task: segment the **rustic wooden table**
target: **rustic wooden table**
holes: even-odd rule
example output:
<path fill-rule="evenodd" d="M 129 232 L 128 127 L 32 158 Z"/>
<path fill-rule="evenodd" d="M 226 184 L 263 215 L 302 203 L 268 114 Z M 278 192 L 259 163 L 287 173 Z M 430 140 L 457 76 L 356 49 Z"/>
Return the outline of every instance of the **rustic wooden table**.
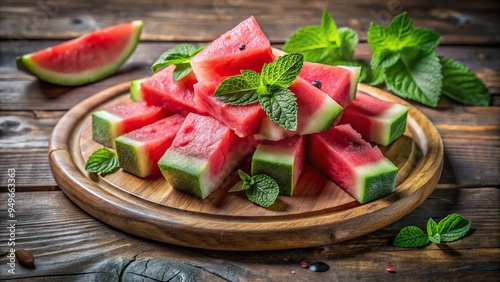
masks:
<path fill-rule="evenodd" d="M 500 273 L 500 165 L 500 27 L 499 23 L 500 5 L 498 1 L 422 1 L 398 0 L 370 1 L 362 0 L 340 1 L 254 1 L 232 0 L 192 1 L 135 1 L 125 0 L 103 1 L 45 0 L 35 1 L 1 0 L 0 8 L 0 191 L 0 242 L 0 250 L 8 250 L 11 233 L 7 227 L 7 175 L 10 169 L 15 169 L 16 205 L 15 247 L 29 249 L 36 257 L 36 269 L 27 269 L 17 265 L 13 274 L 8 273 L 8 257 L 0 257 L 0 279 L 57 281 L 240 281 L 458 280 L 469 281 L 497 281 Z M 53 179 L 49 166 L 47 151 L 50 133 L 57 122 L 66 111 L 87 97 L 116 84 L 149 75 L 151 64 L 163 51 L 180 42 L 208 42 L 250 15 L 255 15 L 274 46 L 278 48 L 295 29 L 306 24 L 318 24 L 323 7 L 330 11 L 339 26 L 348 26 L 359 31 L 361 41 L 355 56 L 369 61 L 371 54 L 366 41 L 366 31 L 370 21 L 386 24 L 390 18 L 402 11 L 407 11 L 417 27 L 430 27 L 443 35 L 438 54 L 454 58 L 470 67 L 487 85 L 492 95 L 492 105 L 488 107 L 468 107 L 443 98 L 435 109 L 412 103 L 436 125 L 444 141 L 445 161 L 443 174 L 434 192 L 415 210 L 395 223 L 375 232 L 353 240 L 321 247 L 277 251 L 247 252 L 210 251 L 160 243 L 129 235 L 97 221 L 68 200 Z M 48 85 L 15 70 L 14 58 L 99 28 L 141 18 L 145 23 L 140 45 L 129 61 L 113 76 L 93 84 L 73 88 Z M 472 230 L 466 238 L 452 243 L 412 249 L 393 248 L 390 241 L 402 227 L 409 225 L 424 227 L 429 217 L 440 219 L 451 213 L 459 213 L 472 220 Z M 323 261 L 331 267 L 328 272 L 316 273 L 300 268 L 303 261 Z M 386 272 L 387 265 L 395 268 L 395 273 Z"/>

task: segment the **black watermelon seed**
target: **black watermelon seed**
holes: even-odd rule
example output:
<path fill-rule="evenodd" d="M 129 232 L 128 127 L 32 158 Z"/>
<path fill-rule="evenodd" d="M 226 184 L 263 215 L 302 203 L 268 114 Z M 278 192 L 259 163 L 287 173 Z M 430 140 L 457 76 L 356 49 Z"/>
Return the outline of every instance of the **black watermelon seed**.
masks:
<path fill-rule="evenodd" d="M 244 50 L 246 47 L 246 45 L 242 44 L 237 47 L 241 50 Z"/>
<path fill-rule="evenodd" d="M 322 83 L 318 80 L 314 80 L 312 83 L 312 85 L 318 88 L 319 89 L 321 89 L 322 85 Z"/>
<path fill-rule="evenodd" d="M 325 264 L 327 263 L 319 262 L 315 262 L 310 264 L 309 265 L 308 269 L 314 272 L 324 272 L 329 270 L 329 265 Z"/>

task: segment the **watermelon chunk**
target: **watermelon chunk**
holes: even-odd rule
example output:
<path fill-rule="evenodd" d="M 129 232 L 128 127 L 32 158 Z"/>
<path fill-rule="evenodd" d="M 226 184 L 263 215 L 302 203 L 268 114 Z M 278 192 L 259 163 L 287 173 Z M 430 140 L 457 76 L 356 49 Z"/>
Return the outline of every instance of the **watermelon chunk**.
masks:
<path fill-rule="evenodd" d="M 234 131 L 238 136 L 243 137 L 257 133 L 259 129 L 261 121 L 265 114 L 259 104 L 255 104 L 242 106 L 235 106 L 227 104 L 214 97 L 213 95 L 219 83 L 217 82 L 199 82 L 194 85 L 195 95 L 195 103 L 202 109 Z"/>
<path fill-rule="evenodd" d="M 76 86 L 94 82 L 104 78 L 116 72 L 121 65 L 127 60 L 137 47 L 142 29 L 143 21 L 134 21 L 132 22 L 113 26 L 83 35 L 77 38 L 52 47 L 22 56 L 16 59 L 18 69 L 34 75 L 43 80 L 54 84 L 70 86 Z"/>
<path fill-rule="evenodd" d="M 395 188 L 397 172 L 397 167 L 384 157 L 381 151 L 377 147 L 373 147 L 368 143 L 362 139 L 361 135 L 354 130 L 349 124 L 336 126 L 327 131 L 311 135 L 309 145 L 307 151 L 308 157 L 312 164 L 321 172 L 337 184 L 360 203 L 366 203 L 387 195 L 393 192 Z"/>
<path fill-rule="evenodd" d="M 297 77 L 289 88 L 294 93 L 297 100 L 298 108 L 297 131 L 288 131 L 274 122 L 269 117 L 265 116 L 262 121 L 259 133 L 254 136 L 258 139 L 263 139 L 276 141 L 296 135 L 304 135 L 323 131 L 331 128 L 340 112 L 342 111 L 342 107 L 325 93 L 313 86 L 301 77 Z"/>
<path fill-rule="evenodd" d="M 141 91 L 144 102 L 145 101 L 149 104 L 165 108 L 169 112 L 186 115 L 191 112 L 202 114 L 206 113 L 204 110 L 197 106 L 194 100 L 194 93 L 193 84 L 196 83 L 196 77 L 192 72 L 185 77 L 178 81 L 173 80 L 173 72 L 176 66 L 175 65 L 171 65 L 156 73 L 141 84 Z"/>
<path fill-rule="evenodd" d="M 250 137 L 244 138 L 240 138 L 230 129 L 212 117 L 199 115 L 190 112 L 178 132 L 171 146 L 165 153 L 160 160 L 158 164 L 163 175 L 170 184 L 175 188 L 193 195 L 200 198 L 205 198 L 217 188 L 223 181 L 242 161 L 254 148 L 254 142 Z"/>
<path fill-rule="evenodd" d="M 163 108 L 153 106 L 149 106 L 144 102 L 128 102 L 116 106 L 110 109 L 93 112 L 91 115 L 92 119 L 92 132 L 93 140 L 109 147 L 114 147 L 114 139 L 119 136 L 157 121 L 169 115 Z"/>
<path fill-rule="evenodd" d="M 381 100 L 369 95 L 362 93 L 358 93 L 356 98 L 350 105 L 345 108 L 339 124 L 350 124 L 355 130 L 361 134 L 364 139 L 382 145 L 388 145 L 404 133 L 406 126 L 408 107 L 399 104 Z"/>
<path fill-rule="evenodd" d="M 304 166 L 305 152 L 305 136 L 296 136 L 281 140 L 259 144 L 253 154 L 251 168 L 252 175 L 263 173 L 269 175 L 279 184 L 280 194 L 292 196 L 294 191 L 294 188 L 298 181 Z"/>
<path fill-rule="evenodd" d="M 145 81 L 148 78 L 141 78 L 143 79 L 132 80 L 130 83 L 130 96 L 131 100 L 136 101 L 142 101 L 142 95 L 140 87 L 141 83 Z"/>
<path fill-rule="evenodd" d="M 223 77 L 239 75 L 241 70 L 251 70 L 260 72 L 264 63 L 272 62 L 274 59 L 270 43 L 253 16 L 243 21 L 231 30 L 225 33 L 192 58 L 190 62 L 198 81 L 212 81 L 217 80 Z"/>
<path fill-rule="evenodd" d="M 120 136 L 115 139 L 116 149 L 119 161 L 120 167 L 133 174 L 140 177 L 145 177 L 159 172 L 158 162 L 165 152 L 171 145 L 173 140 L 181 126 L 185 118 L 180 115 L 173 115 Z"/>
<path fill-rule="evenodd" d="M 340 105 L 345 108 L 355 97 L 355 91 L 351 94 L 351 84 L 353 83 L 357 84 L 359 76 L 359 70 L 357 73 L 349 70 L 342 67 L 326 65 L 318 63 L 304 62 L 303 67 L 299 75 L 301 77 L 311 84 L 313 81 L 317 81 L 322 85 L 319 89 L 326 93 Z M 351 82 L 351 76 L 355 77 L 355 82 Z"/>

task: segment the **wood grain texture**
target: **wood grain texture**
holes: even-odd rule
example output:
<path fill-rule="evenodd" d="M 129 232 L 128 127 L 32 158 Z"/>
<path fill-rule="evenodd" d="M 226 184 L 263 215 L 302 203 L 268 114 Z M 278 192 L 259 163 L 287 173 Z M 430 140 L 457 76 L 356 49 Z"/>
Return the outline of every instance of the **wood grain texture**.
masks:
<path fill-rule="evenodd" d="M 319 25 L 323 8 L 329 9 L 339 27 L 351 27 L 359 32 L 361 40 L 365 40 L 370 21 L 386 25 L 396 15 L 406 10 L 417 27 L 431 28 L 443 35 L 442 42 L 446 44 L 483 44 L 498 44 L 500 40 L 498 17 L 500 6 L 495 0 L 462 1 L 412 1 L 408 0 L 369 2 L 363 0 L 339 1 L 314 0 L 305 2 L 298 0 L 292 0 L 285 2 L 259 0 L 255 1 L 233 0 L 191 1 L 187 3 L 179 1 L 137 1 L 125 0 L 103 3 L 95 0 L 87 1 L 52 0 L 35 1 L 19 0 L 3 0 L 0 12 L 0 37 L 14 41 L 18 39 L 44 39 L 49 38 L 68 39 L 107 26 L 143 18 L 145 22 L 142 40 L 194 41 L 210 41 L 217 37 L 251 15 L 255 15 L 261 26 L 272 42 L 283 42 L 294 31 L 304 25 L 314 24 Z"/>
<path fill-rule="evenodd" d="M 202 275 L 208 279 L 227 281 L 340 281 L 367 280 L 428 281 L 438 277 L 443 280 L 453 281 L 458 277 L 465 281 L 495 281 L 500 270 L 500 243 L 498 239 L 500 215 L 497 211 L 500 200 L 500 188 L 474 188 L 470 189 L 436 189 L 420 207 L 397 222 L 377 231 L 349 241 L 313 248 L 305 248 L 277 251 L 250 252 L 212 251 L 171 245 L 135 237 L 109 227 L 91 217 L 69 201 L 61 191 L 49 192 L 28 192 L 19 194 L 17 200 L 18 207 L 17 246 L 31 250 L 36 258 L 36 270 L 16 267 L 16 281 L 102 281 L 126 281 L 123 276 L 128 273 L 142 273 L 145 280 L 149 277 L 157 279 L 158 274 L 167 273 L 169 269 L 176 268 L 186 275 Z M 409 225 L 424 227 L 429 217 L 439 220 L 454 212 L 459 213 L 472 221 L 472 230 L 464 239 L 439 246 L 432 244 L 424 248 L 404 249 L 391 246 L 392 239 L 402 227 Z M 322 261 L 330 265 L 330 270 L 323 273 L 314 273 L 301 268 L 299 263 L 303 260 L 308 262 Z M 7 228 L 0 228 L 0 237 L 4 238 L 9 235 Z M 385 268 L 389 265 L 395 267 L 396 273 L 386 273 Z M 0 193 L 0 203 L 7 200 L 7 193 Z M 13 278 L 2 270 L 0 279 Z M 1 225 L 5 222 L 5 213 L 0 213 Z M 0 249 L 6 249 L 6 241 L 1 240 Z M 197 269 L 199 274 L 193 274 L 185 268 Z M 0 257 L 0 263 L 6 259 Z M 308 232 L 302 236 L 310 236 Z"/>

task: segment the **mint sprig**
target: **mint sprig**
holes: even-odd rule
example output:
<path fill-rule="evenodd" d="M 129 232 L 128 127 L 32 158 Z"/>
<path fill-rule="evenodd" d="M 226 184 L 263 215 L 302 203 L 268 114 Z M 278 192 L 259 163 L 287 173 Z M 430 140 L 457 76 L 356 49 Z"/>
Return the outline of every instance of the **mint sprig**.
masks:
<path fill-rule="evenodd" d="M 101 148 L 92 153 L 88 159 L 86 163 L 85 170 L 91 173 L 101 173 L 105 174 L 113 172 L 119 168 L 118 156 L 113 152 L 106 148 Z"/>
<path fill-rule="evenodd" d="M 264 207 L 268 207 L 272 205 L 278 197 L 279 191 L 279 186 L 275 180 L 269 176 L 265 174 L 259 174 L 251 176 L 240 170 L 237 171 L 242 181 L 240 181 L 233 186 L 228 192 L 245 191 L 248 199 L 253 202 L 259 205 Z"/>
<path fill-rule="evenodd" d="M 295 131 L 297 128 L 297 115 L 298 107 L 294 93 L 288 89 L 300 72 L 303 64 L 304 56 L 299 53 L 290 53 L 276 59 L 275 61 L 264 65 L 260 74 L 250 70 L 242 70 L 240 75 L 229 77 L 222 81 L 215 91 L 214 96 L 220 100 L 228 104 L 238 106 L 253 104 L 258 102 L 269 118 L 287 130 Z"/>
<path fill-rule="evenodd" d="M 190 63 L 190 59 L 202 50 L 206 46 L 201 46 L 197 48 L 190 44 L 181 44 L 177 46 L 170 49 L 162 54 L 151 67 L 154 73 L 170 65 L 176 65 L 173 74 L 173 80 L 177 81 L 188 75 L 192 70 Z"/>
<path fill-rule="evenodd" d="M 412 247 L 421 247 L 427 245 L 431 242 L 437 244 L 451 242 L 458 240 L 465 236 L 470 229 L 471 221 L 458 214 L 451 214 L 443 219 L 438 223 L 431 218 L 427 223 L 427 234 L 425 234 L 423 230 L 415 226 L 408 226 L 402 229 L 397 235 L 393 242 L 394 246 L 409 248 Z"/>

